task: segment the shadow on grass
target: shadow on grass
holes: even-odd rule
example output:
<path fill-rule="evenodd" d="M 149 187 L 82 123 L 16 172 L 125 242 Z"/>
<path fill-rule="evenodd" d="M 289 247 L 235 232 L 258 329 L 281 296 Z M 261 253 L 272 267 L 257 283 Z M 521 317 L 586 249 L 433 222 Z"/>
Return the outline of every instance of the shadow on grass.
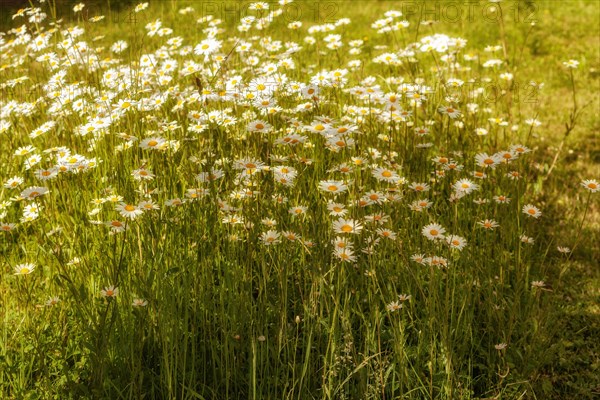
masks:
<path fill-rule="evenodd" d="M 597 271 L 591 271 L 588 264 L 572 263 L 569 267 L 571 271 L 553 298 L 554 317 L 550 319 L 556 323 L 552 330 L 555 334 L 551 337 L 552 345 L 547 349 L 551 354 L 550 362 L 541 369 L 536 383 L 545 394 L 554 399 L 574 398 L 581 399 L 596 399 L 600 394 L 600 343 L 598 339 L 600 335 L 600 279 Z"/>

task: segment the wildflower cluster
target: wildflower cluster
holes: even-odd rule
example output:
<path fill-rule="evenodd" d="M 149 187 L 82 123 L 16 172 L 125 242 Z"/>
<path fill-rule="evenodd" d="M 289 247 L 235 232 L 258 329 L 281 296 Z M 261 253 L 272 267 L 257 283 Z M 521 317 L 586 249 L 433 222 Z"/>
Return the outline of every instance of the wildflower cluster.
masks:
<path fill-rule="evenodd" d="M 338 290 L 338 285 L 366 285 L 368 297 L 356 302 L 355 308 L 386 310 L 399 318 L 410 312 L 415 325 L 431 319 L 412 307 L 449 288 L 467 292 L 495 276 L 517 280 L 528 290 L 547 287 L 544 282 L 520 275 L 534 266 L 537 226 L 547 215 L 529 187 L 532 155 L 531 132 L 544 124 L 531 109 L 516 115 L 482 97 L 485 82 L 500 81 L 508 91 L 515 72 L 498 56 L 499 46 L 470 49 L 467 39 L 439 34 L 406 35 L 401 44 L 394 36 L 414 27 L 399 11 L 389 11 L 369 26 L 382 45 L 370 45 L 345 26 L 360 23 L 343 17 L 331 23 L 308 26 L 300 21 L 288 22 L 284 39 L 270 28 L 282 19 L 282 8 L 292 2 L 253 3 L 231 33 L 222 20 L 210 15 L 195 19 L 193 6 L 179 10 L 179 17 L 198 27 L 194 40 L 159 18 L 142 24 L 142 42 L 126 35 L 109 44 L 89 22 L 103 23 L 100 15 L 80 24 L 51 21 L 41 9 L 29 7 L 12 16 L 22 24 L 0 36 L 4 96 L 0 102 L 1 159 L 0 239 L 24 244 L 30 254 L 39 243 L 36 263 L 24 262 L 17 245 L 7 250 L 18 283 L 42 273 L 54 275 L 35 283 L 63 291 L 47 300 L 45 306 L 66 307 L 69 295 L 89 296 L 84 287 L 103 303 L 99 326 L 124 304 L 140 313 L 158 311 L 156 321 L 182 306 L 160 309 L 178 284 L 190 299 L 185 317 L 200 315 L 221 326 L 243 326 L 245 318 L 230 324 L 210 319 L 209 307 L 252 304 L 273 314 L 273 296 L 282 296 L 282 316 L 293 307 L 314 315 L 302 319 L 303 325 L 319 314 L 311 296 Z M 580 183 L 590 194 L 599 191 L 598 181 L 591 179 Z M 183 319 L 168 329 L 204 325 Z M 83 18 L 87 9 L 84 3 L 73 6 L 74 15 Z M 506 354 L 514 348 L 503 342 L 489 345 Z M 286 331 L 285 316 L 260 328 L 267 332 L 277 322 Z M 149 5 L 143 2 L 132 11 L 141 18 Z M 363 294 L 348 286 L 348 300 Z M 569 68 L 577 68 L 576 60 L 564 63 Z M 519 266 L 506 272 L 507 262 Z M 272 340 L 261 334 L 259 342 Z M 211 295 L 222 289 L 222 297 Z"/>

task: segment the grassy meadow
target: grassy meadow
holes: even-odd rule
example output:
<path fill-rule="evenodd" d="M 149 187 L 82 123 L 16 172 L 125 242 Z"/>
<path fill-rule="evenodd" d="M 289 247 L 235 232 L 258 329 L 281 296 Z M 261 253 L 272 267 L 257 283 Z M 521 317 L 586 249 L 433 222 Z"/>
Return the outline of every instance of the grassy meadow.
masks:
<path fill-rule="evenodd" d="M 592 399 L 600 397 L 600 96 L 600 3 L 593 1 L 301 1 L 241 2 L 237 1 L 59 2 L 48 0 L 20 9 L 2 8 L 0 38 L 0 387 L 2 399 L 455 399 Z"/>

